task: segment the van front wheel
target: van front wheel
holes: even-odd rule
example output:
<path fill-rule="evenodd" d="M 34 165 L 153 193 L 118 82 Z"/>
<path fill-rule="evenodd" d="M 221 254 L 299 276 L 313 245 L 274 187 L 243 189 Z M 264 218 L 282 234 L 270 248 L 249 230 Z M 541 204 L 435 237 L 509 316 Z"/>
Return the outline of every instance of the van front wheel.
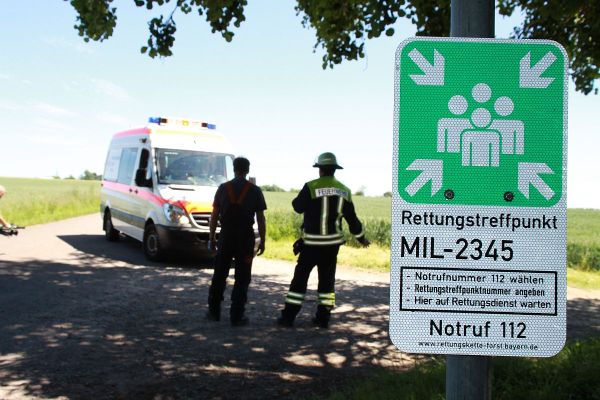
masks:
<path fill-rule="evenodd" d="M 143 242 L 144 252 L 147 258 L 152 261 L 161 261 L 164 257 L 164 250 L 162 249 L 159 236 L 154 224 L 151 223 L 146 226 L 144 233 L 144 238 Z"/>
<path fill-rule="evenodd" d="M 119 231 L 115 229 L 112 223 L 111 214 L 108 208 L 105 212 L 104 217 L 104 224 L 103 228 L 105 232 L 105 238 L 110 242 L 114 242 L 119 240 Z"/>

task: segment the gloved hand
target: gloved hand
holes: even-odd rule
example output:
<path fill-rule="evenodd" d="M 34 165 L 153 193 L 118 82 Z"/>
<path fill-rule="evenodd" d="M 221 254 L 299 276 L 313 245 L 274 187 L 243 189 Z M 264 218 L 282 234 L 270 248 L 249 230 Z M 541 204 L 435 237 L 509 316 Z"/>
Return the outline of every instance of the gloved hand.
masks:
<path fill-rule="evenodd" d="M 370 241 L 365 237 L 367 236 L 363 236 L 357 239 L 357 240 L 364 248 L 369 247 L 370 243 Z"/>
<path fill-rule="evenodd" d="M 304 244 L 303 239 L 299 238 L 301 239 L 296 240 L 293 245 L 293 251 L 294 255 L 298 255 L 302 249 L 302 248 Z"/>

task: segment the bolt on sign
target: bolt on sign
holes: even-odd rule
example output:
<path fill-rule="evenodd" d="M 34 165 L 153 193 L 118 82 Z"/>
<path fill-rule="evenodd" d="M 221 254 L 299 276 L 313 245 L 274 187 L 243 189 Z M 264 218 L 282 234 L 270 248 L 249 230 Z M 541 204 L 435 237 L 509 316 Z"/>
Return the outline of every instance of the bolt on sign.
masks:
<path fill-rule="evenodd" d="M 562 350 L 566 335 L 566 208 L 567 102 L 566 53 L 558 43 L 544 40 L 512 40 L 422 37 L 408 39 L 399 46 L 396 54 L 395 91 L 390 317 L 390 337 L 397 347 L 406 352 L 470 355 L 551 356 Z"/>

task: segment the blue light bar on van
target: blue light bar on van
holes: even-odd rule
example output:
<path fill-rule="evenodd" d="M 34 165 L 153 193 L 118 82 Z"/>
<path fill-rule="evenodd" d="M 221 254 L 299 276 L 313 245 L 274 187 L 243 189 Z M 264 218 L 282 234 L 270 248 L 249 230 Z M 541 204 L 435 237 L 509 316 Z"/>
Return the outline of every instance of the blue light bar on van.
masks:
<path fill-rule="evenodd" d="M 180 119 L 173 118 L 155 117 L 149 117 L 148 122 L 157 124 L 162 125 L 169 125 L 191 127 L 197 127 L 211 129 L 216 129 L 216 125 L 196 120 Z"/>

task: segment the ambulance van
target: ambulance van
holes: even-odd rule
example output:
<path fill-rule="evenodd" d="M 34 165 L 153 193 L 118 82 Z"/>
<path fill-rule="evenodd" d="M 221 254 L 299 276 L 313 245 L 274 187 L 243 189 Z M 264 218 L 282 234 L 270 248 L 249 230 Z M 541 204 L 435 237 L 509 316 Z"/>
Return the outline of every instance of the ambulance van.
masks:
<path fill-rule="evenodd" d="M 152 117 L 146 126 L 117 133 L 112 138 L 107 155 L 101 190 L 101 213 L 106 240 L 117 241 L 122 234 L 129 236 L 142 242 L 145 254 L 149 260 L 162 260 L 171 250 L 186 249 L 200 250 L 206 257 L 214 254 L 208 246 L 210 216 L 215 192 L 219 185 L 233 178 L 233 152 L 230 142 L 216 131 L 216 125 L 204 122 L 184 119 Z"/>

